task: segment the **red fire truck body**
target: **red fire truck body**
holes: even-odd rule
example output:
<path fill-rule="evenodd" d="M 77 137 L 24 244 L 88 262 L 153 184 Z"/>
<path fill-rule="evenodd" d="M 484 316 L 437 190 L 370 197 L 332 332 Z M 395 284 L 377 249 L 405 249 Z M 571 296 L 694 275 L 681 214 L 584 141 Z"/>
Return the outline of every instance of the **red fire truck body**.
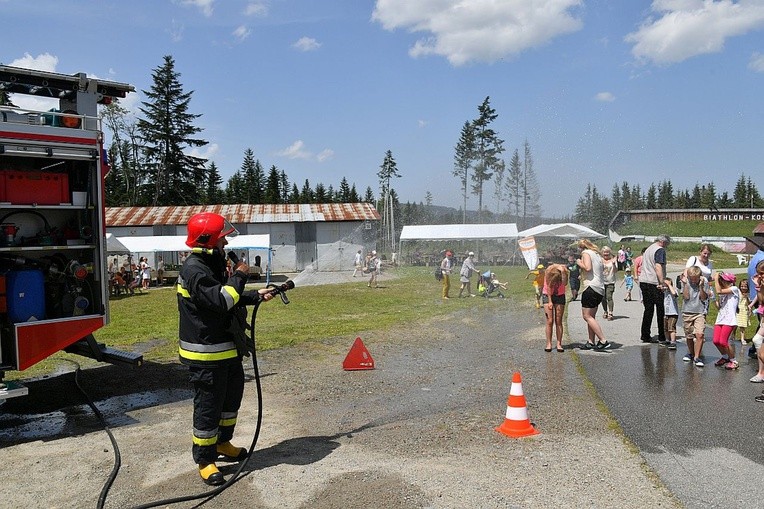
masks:
<path fill-rule="evenodd" d="M 68 75 L 0 65 L 0 92 L 8 92 L 12 103 L 17 94 L 58 99 L 58 107 L 43 112 L 0 104 L 0 399 L 26 394 L 26 388 L 20 384 L 2 381 L 5 371 L 24 370 L 61 350 L 77 353 L 106 362 L 141 365 L 142 356 L 112 349 L 96 342 L 92 333 L 108 323 L 108 277 L 106 262 L 104 180 L 108 167 L 103 149 L 103 135 L 96 107 L 134 91 L 132 85 L 90 78 L 84 74 Z"/>

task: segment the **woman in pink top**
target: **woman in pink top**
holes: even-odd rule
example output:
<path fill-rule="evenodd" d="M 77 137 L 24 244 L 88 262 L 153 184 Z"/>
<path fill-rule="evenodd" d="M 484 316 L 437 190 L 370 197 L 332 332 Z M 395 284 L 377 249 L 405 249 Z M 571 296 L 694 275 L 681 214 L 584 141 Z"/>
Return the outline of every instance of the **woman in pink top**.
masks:
<path fill-rule="evenodd" d="M 564 351 L 562 344 L 563 331 L 563 327 L 562 323 L 566 301 L 566 288 L 568 281 L 568 271 L 565 265 L 559 264 L 552 264 L 546 268 L 542 293 L 542 301 L 546 319 L 546 343 L 545 352 L 552 352 L 552 332 L 554 327 L 556 330 L 556 349 L 559 353 Z"/>

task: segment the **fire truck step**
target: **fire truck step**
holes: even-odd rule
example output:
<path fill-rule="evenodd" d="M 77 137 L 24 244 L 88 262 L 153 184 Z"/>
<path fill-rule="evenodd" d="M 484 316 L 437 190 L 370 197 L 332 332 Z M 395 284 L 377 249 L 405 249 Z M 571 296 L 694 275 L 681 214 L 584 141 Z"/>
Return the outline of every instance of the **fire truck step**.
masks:
<path fill-rule="evenodd" d="M 65 349 L 68 353 L 72 353 L 95 359 L 101 362 L 133 366 L 137 367 L 142 365 L 143 361 L 142 354 L 117 350 L 96 341 L 92 334 L 74 343 Z"/>
<path fill-rule="evenodd" d="M 104 362 L 107 362 L 115 364 L 124 364 L 134 366 L 141 366 L 143 362 L 143 358 L 142 354 L 133 353 L 119 350 L 108 347 L 102 347 L 101 350 Z"/>
<path fill-rule="evenodd" d="M 0 382 L 0 400 L 4 400 L 10 398 L 27 395 L 28 393 L 28 388 L 22 384 L 17 382 L 11 381 L 5 382 Z"/>

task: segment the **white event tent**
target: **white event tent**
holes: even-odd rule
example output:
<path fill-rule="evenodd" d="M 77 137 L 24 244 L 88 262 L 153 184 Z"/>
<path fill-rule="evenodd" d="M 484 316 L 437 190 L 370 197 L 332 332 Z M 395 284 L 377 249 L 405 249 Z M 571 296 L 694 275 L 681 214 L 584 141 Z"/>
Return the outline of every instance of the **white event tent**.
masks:
<path fill-rule="evenodd" d="M 544 237 L 548 236 L 566 238 L 602 238 L 607 237 L 587 227 L 573 223 L 557 223 L 555 224 L 541 224 L 518 233 L 518 237 L 523 238 L 534 236 Z"/>
<path fill-rule="evenodd" d="M 149 236 L 135 236 L 113 237 L 110 245 L 108 237 L 112 234 L 107 234 L 107 249 L 109 253 L 146 253 L 169 252 L 180 252 L 191 251 L 185 243 L 187 237 L 183 235 Z M 228 243 L 226 248 L 233 250 L 245 249 L 260 250 L 267 250 L 266 282 L 270 281 L 271 254 L 270 239 L 270 234 L 252 234 L 250 235 L 238 235 L 234 237 L 227 237 Z M 116 248 L 112 251 L 111 246 Z M 118 242 L 121 248 L 117 247 Z"/>
<path fill-rule="evenodd" d="M 118 238 L 111 233 L 106 233 L 106 238 L 107 254 L 129 254 L 130 250 L 120 242 Z"/>
<path fill-rule="evenodd" d="M 444 241 L 467 240 L 515 240 L 518 236 L 517 226 L 513 223 L 505 223 L 501 224 L 462 224 L 440 225 L 411 225 L 403 227 L 400 237 L 400 242 L 409 241 Z"/>

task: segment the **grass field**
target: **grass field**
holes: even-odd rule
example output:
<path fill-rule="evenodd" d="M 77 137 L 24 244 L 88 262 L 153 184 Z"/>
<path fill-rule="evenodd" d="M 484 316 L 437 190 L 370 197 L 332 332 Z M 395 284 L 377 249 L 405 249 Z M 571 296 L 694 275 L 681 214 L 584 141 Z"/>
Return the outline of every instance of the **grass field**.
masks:
<path fill-rule="evenodd" d="M 622 236 L 637 235 L 655 236 L 666 233 L 676 237 L 707 237 L 711 236 L 724 237 L 742 237 L 751 236 L 755 227 L 761 222 L 758 221 L 685 221 L 679 222 L 657 221 L 636 221 L 630 222 L 618 228 L 618 234 Z"/>
<path fill-rule="evenodd" d="M 474 306 L 512 306 L 533 301 L 533 291 L 526 267 L 493 267 L 498 279 L 509 282 L 508 299 L 461 299 L 441 300 L 441 284 L 433 278 L 431 267 L 404 267 L 393 270 L 395 277 L 384 281 L 384 288 L 368 289 L 364 279 L 356 283 L 298 287 L 289 292 L 290 305 L 284 305 L 277 299 L 262 305 L 259 311 L 256 325 L 258 349 L 265 350 L 331 337 L 346 336 L 351 339 L 368 330 L 384 330 L 394 325 L 412 323 Z M 95 334 L 97 340 L 117 349 L 142 352 L 146 360 L 156 362 L 177 362 L 177 327 L 178 315 L 175 291 L 168 289 L 155 289 L 129 297 L 114 298 L 110 301 L 111 323 Z M 74 355 L 59 353 L 23 372 L 8 372 L 7 379 L 32 378 L 56 372 L 64 359 L 75 360 L 84 366 L 94 365 L 95 361 Z M 674 243 L 668 249 L 669 261 L 683 264 L 688 257 L 697 253 L 699 245 Z M 712 257 L 716 270 L 738 266 L 734 256 L 716 251 Z M 452 277 L 452 295 L 458 295 L 458 277 Z M 712 305 L 709 324 L 715 319 L 716 311 Z M 630 243 L 634 252 L 638 253 L 641 245 Z"/>

